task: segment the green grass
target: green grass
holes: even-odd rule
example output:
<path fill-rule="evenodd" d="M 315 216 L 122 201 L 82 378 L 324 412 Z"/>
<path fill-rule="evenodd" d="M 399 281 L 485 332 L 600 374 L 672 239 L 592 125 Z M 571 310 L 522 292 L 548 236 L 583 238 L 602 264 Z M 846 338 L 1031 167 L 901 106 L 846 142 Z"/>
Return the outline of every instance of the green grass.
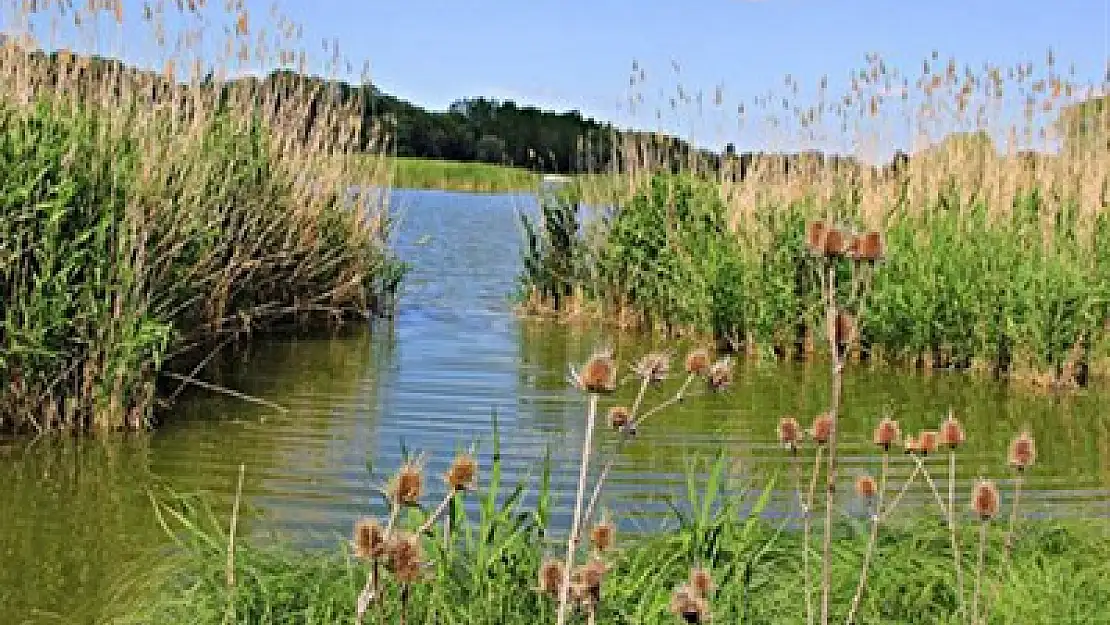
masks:
<path fill-rule="evenodd" d="M 709 467 L 691 468 L 687 491 L 677 496 L 668 531 L 635 535 L 618 533 L 617 549 L 605 558 L 611 567 L 603 584 L 598 623 L 678 623 L 668 612 L 670 593 L 696 563 L 710 568 L 719 587 L 711 601 L 714 623 L 805 623 L 799 532 L 762 516 L 774 480 L 761 487 L 727 478 L 720 459 Z M 355 559 L 344 540 L 335 548 L 303 550 L 276 543 L 237 547 L 234 558 L 235 586 L 227 585 L 227 522 L 212 515 L 201 499 L 166 497 L 157 506 L 180 548 L 152 573 L 131 576 L 120 588 L 108 623 L 176 623 L 327 624 L 352 622 L 354 602 L 367 577 L 367 565 Z M 425 581 L 415 585 L 407 609 L 408 622 L 527 624 L 552 622 L 555 601 L 536 592 L 539 562 L 561 550 L 548 531 L 552 501 L 546 469 L 535 486 L 523 482 L 502 493 L 497 460 L 492 462 L 483 492 L 453 509 L 450 540 L 437 531 L 424 537 L 425 556 L 431 562 Z M 1110 598 L 1110 576 L 1104 564 L 1110 553 L 1106 524 L 1094 522 L 1030 521 L 1022 526 L 1011 563 L 1002 563 L 1003 520 L 992 525 L 983 582 L 990 623 L 1098 623 Z M 902 519 L 882 530 L 859 623 L 955 623 L 956 606 L 949 535 L 940 520 Z M 865 520 L 846 517 L 834 527 L 832 597 L 834 622 L 842 622 L 855 589 L 867 532 Z M 399 592 L 387 583 L 384 603 L 371 608 L 367 622 L 398 622 Z M 969 526 L 964 532 L 965 580 L 969 588 L 978 550 Z M 528 488 L 535 488 L 536 506 L 526 507 L 520 503 Z M 425 513 L 413 511 L 405 525 L 417 525 Z M 705 487 L 695 486 L 700 473 Z"/>
<path fill-rule="evenodd" d="M 396 188 L 425 189 L 471 192 L 494 193 L 524 191 L 534 191 L 540 183 L 541 175 L 523 168 L 476 162 L 462 162 L 420 158 L 396 157 L 388 160 L 387 165 L 392 173 L 392 186 Z"/>

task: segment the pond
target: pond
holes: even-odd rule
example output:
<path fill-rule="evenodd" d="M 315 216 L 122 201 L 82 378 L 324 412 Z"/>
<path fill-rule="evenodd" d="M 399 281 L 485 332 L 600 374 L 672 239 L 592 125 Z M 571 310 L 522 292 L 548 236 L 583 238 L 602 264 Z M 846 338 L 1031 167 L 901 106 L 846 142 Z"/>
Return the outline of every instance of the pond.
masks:
<path fill-rule="evenodd" d="M 246 466 L 243 530 L 258 540 L 271 535 L 298 542 L 333 546 L 378 499 L 370 483 L 398 465 L 402 447 L 428 454 L 429 476 L 440 474 L 456 450 L 479 441 L 483 466 L 488 466 L 493 416 L 496 412 L 507 481 L 538 478 L 546 452 L 551 451 L 559 522 L 570 516 L 585 401 L 566 386 L 567 365 L 581 361 L 599 341 L 610 339 L 625 360 L 654 347 L 627 336 L 611 336 L 513 317 L 510 299 L 518 268 L 518 210 L 535 210 L 531 197 L 403 191 L 393 198 L 402 211 L 399 246 L 414 266 L 394 320 L 336 338 L 291 338 L 262 341 L 214 366 L 202 377 L 288 407 L 285 414 L 225 396 L 193 395 L 176 407 L 172 420 L 152 435 L 0 441 L 0 598 L 7 623 L 91 623 L 108 603 L 120 576 L 132 575 L 169 543 L 152 513 L 151 495 L 167 491 L 211 494 L 224 514 L 234 493 L 240 463 Z M 960 466 L 960 493 L 977 474 L 1004 477 L 1006 443 L 1019 428 L 1029 426 L 1037 438 L 1039 463 L 1027 481 L 1031 514 L 1106 516 L 1110 513 L 1110 421 L 1104 417 L 1107 393 L 1095 390 L 1055 397 L 1012 392 L 995 382 L 947 373 L 920 374 L 850 369 L 846 377 L 842 467 L 846 479 L 877 465 L 869 440 L 876 417 L 889 408 L 910 432 L 937 425 L 950 405 L 962 413 L 969 438 Z M 619 456 L 605 505 L 646 527 L 666 510 L 665 495 L 682 490 L 687 459 L 725 448 L 735 470 L 754 488 L 783 462 L 774 437 L 778 416 L 791 412 L 807 423 L 827 399 L 827 369 L 819 364 L 739 364 L 736 384 L 725 394 L 698 396 L 653 417 Z M 782 514 L 791 492 L 783 491 L 767 514 Z M 615 437 L 607 431 L 598 437 L 604 453 L 612 451 Z M 649 405 L 666 397 L 677 381 L 649 395 Z M 602 404 L 632 401 L 633 388 Z M 910 501 L 926 502 L 926 491 L 914 489 Z M 905 475 L 907 463 L 895 462 L 896 474 Z"/>

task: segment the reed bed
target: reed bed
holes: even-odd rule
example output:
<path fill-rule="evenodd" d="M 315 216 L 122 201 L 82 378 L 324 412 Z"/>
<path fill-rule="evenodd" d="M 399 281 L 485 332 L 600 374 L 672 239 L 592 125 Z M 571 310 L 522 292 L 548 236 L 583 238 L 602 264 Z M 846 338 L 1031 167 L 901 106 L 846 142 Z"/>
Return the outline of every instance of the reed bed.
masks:
<path fill-rule="evenodd" d="M 145 5 L 142 13 L 116 0 L 75 7 L 67 2 L 9 2 L 9 31 L 0 45 L 0 147 L 5 165 L 0 181 L 0 428 L 29 431 L 140 428 L 153 424 L 155 410 L 188 386 L 236 394 L 201 380 L 211 355 L 256 332 L 292 323 L 317 325 L 371 317 L 388 310 L 403 269 L 389 250 L 390 216 L 379 190 L 389 183 L 381 157 L 388 143 L 378 129 L 361 126 L 360 101 L 341 105 L 322 81 L 280 71 L 264 79 L 233 77 L 254 63 L 307 71 L 295 25 L 279 14 L 255 21 L 239 2 L 211 8 L 203 2 Z M 104 47 L 99 42 L 127 32 L 130 38 L 145 32 L 159 41 L 163 67 L 148 71 L 91 55 Z M 222 57 L 213 58 L 201 44 L 207 34 L 228 32 Z M 49 32 L 63 41 L 36 41 L 31 32 Z M 345 59 L 331 46 L 333 72 Z M 348 155 L 365 151 L 357 168 Z"/>
<path fill-rule="evenodd" d="M 617 325 L 714 338 L 736 350 L 764 356 L 805 357 L 822 353 L 823 297 L 804 247 L 806 223 L 821 219 L 861 231 L 882 230 L 891 258 L 877 267 L 864 303 L 869 311 L 849 357 L 921 367 L 985 371 L 1044 386 L 1079 386 L 1106 369 L 1108 313 L 1107 229 L 1108 115 L 1102 83 L 1083 84 L 1050 54 L 1041 63 L 970 68 L 935 54 L 924 61 L 920 76 L 903 75 L 873 55 L 838 96 L 825 78 L 813 89 L 787 76 L 785 87 L 737 107 L 743 137 L 772 138 L 768 152 L 713 156 L 676 152 L 665 136 L 626 135 L 614 171 L 583 180 L 570 193 L 547 200 L 543 217 L 530 223 L 529 238 L 567 243 L 526 246 L 521 311 L 603 320 Z M 711 95 L 684 91 L 681 85 L 666 115 L 706 118 Z M 718 121 L 729 122 L 721 92 L 712 97 Z M 907 136 L 912 148 L 890 155 L 894 139 Z M 811 147 L 838 143 L 853 146 L 826 155 Z M 555 292 L 575 294 L 570 301 L 554 302 Z M 573 257 L 572 272 L 550 269 L 565 266 Z M 638 71 L 631 80 L 646 92 Z"/>

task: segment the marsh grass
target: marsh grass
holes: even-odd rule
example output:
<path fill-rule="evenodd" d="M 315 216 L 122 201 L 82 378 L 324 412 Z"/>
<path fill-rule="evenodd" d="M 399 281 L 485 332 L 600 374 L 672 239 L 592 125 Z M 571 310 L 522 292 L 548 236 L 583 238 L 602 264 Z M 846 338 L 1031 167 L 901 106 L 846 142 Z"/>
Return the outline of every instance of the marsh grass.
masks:
<path fill-rule="evenodd" d="M 239 4 L 205 8 L 204 2 L 152 7 L 140 15 L 117 1 L 70 8 L 67 3 L 11 2 L 8 32 L 0 45 L 0 152 L 6 165 L 0 181 L 0 428 L 25 430 L 141 428 L 151 424 L 160 400 L 177 395 L 184 383 L 219 391 L 201 380 L 211 353 L 259 331 L 290 323 L 318 325 L 371 317 L 387 309 L 403 270 L 389 250 L 390 216 L 378 190 L 389 180 L 386 169 L 372 160 L 388 144 L 377 128 L 362 127 L 358 101 L 341 104 L 321 81 L 281 71 L 263 79 L 226 77 L 250 61 L 291 67 L 298 57 L 295 26 L 278 14 L 273 24 L 252 20 Z M 162 42 L 164 66 L 155 72 L 130 68 L 120 62 L 73 52 L 54 41 L 49 52 L 31 35 L 33 23 L 54 25 L 74 20 L 77 44 L 83 31 L 141 33 L 147 28 Z M 203 58 L 203 50 L 190 48 L 204 28 L 217 31 L 226 24 L 228 58 Z M 280 49 L 253 49 L 248 43 L 269 28 Z M 367 152 L 358 168 L 346 156 L 355 151 Z"/>

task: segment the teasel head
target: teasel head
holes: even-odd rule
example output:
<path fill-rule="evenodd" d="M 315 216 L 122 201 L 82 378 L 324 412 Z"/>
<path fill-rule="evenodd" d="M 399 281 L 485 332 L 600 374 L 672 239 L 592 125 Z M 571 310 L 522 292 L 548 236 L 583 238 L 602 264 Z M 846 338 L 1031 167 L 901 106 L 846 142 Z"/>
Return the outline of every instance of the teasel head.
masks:
<path fill-rule="evenodd" d="M 918 440 L 918 451 L 924 456 L 926 456 L 937 451 L 938 447 L 938 433 L 934 431 L 923 431 L 919 433 Z"/>
<path fill-rule="evenodd" d="M 878 488 L 875 479 L 871 476 L 867 474 L 863 474 L 858 476 L 855 482 L 856 493 L 863 499 L 867 500 L 868 502 L 872 501 L 878 492 Z"/>
<path fill-rule="evenodd" d="M 602 519 L 592 527 L 590 534 L 590 541 L 593 548 L 600 553 L 604 553 L 612 549 L 615 543 L 615 525 L 607 515 L 603 515 Z"/>
<path fill-rule="evenodd" d="M 594 352 L 579 372 L 574 373 L 575 384 L 579 389 L 596 394 L 607 394 L 613 392 L 616 387 L 616 367 L 610 350 L 604 349 Z"/>
<path fill-rule="evenodd" d="M 653 352 L 642 357 L 633 368 L 634 371 L 640 379 L 651 384 L 658 384 L 666 379 L 670 370 L 671 354 L 664 352 Z"/>
<path fill-rule="evenodd" d="M 843 256 L 848 250 L 849 243 L 848 236 L 845 232 L 837 228 L 826 226 L 823 244 L 823 255 L 829 258 L 833 258 Z"/>
<path fill-rule="evenodd" d="M 896 444 L 900 441 L 901 437 L 900 429 L 897 421 L 885 416 L 876 427 L 873 433 L 873 440 L 874 444 L 880 447 L 884 452 L 888 452 L 892 446 Z"/>
<path fill-rule="evenodd" d="M 948 416 L 941 426 L 939 432 L 940 444 L 944 447 L 950 450 L 954 450 L 964 443 L 965 439 L 965 434 L 961 424 L 955 416 L 954 411 L 950 410 Z"/>
<path fill-rule="evenodd" d="M 710 368 L 707 378 L 708 387 L 712 391 L 718 391 L 728 387 L 732 383 L 733 377 L 733 372 L 731 360 L 728 357 L 717 360 Z"/>
<path fill-rule="evenodd" d="M 363 518 L 356 523 L 354 530 L 354 547 L 356 557 L 363 560 L 376 559 L 382 555 L 385 544 L 385 531 L 377 519 Z"/>
<path fill-rule="evenodd" d="M 422 571 L 424 566 L 422 545 L 418 535 L 405 532 L 392 537 L 385 546 L 386 567 L 402 584 L 409 584 L 420 580 Z"/>
<path fill-rule="evenodd" d="M 836 342 L 838 346 L 842 347 L 851 343 L 855 340 L 857 331 L 857 324 L 854 316 L 842 310 L 838 310 L 835 321 Z"/>
<path fill-rule="evenodd" d="M 1011 442 L 1009 450 L 1009 465 L 1020 472 L 1024 471 L 1035 463 L 1036 457 L 1035 443 L 1028 431 L 1024 431 Z"/>
<path fill-rule="evenodd" d="M 711 364 L 709 352 L 706 348 L 697 348 L 689 352 L 685 359 L 685 369 L 688 374 L 700 376 L 709 375 Z"/>
<path fill-rule="evenodd" d="M 857 235 L 853 238 L 849 248 L 848 255 L 854 260 L 868 262 L 876 262 L 882 260 L 885 254 L 885 244 L 882 234 L 877 231 L 871 231 L 866 233 Z"/>
<path fill-rule="evenodd" d="M 702 566 L 696 566 L 691 569 L 689 576 L 689 587 L 695 591 L 699 597 L 708 598 L 716 588 L 711 572 L 706 568 Z"/>
<path fill-rule="evenodd" d="M 700 595 L 686 583 L 676 588 L 672 594 L 670 605 L 670 612 L 682 619 L 685 623 L 696 625 L 710 622 L 709 604 L 706 598 Z"/>
<path fill-rule="evenodd" d="M 971 499 L 971 505 L 972 509 L 979 519 L 983 521 L 988 521 L 994 518 L 998 514 L 1000 507 L 1000 497 L 998 489 L 992 481 L 979 479 L 974 486 Z"/>
<path fill-rule="evenodd" d="M 407 461 L 402 465 L 394 479 L 390 491 L 390 495 L 395 505 L 410 506 L 417 506 L 423 494 L 423 469 L 421 459 Z"/>
<path fill-rule="evenodd" d="M 833 433 L 834 426 L 833 419 L 830 413 L 826 412 L 821 414 L 816 417 L 810 429 L 809 434 L 818 445 L 825 445 L 830 441 Z"/>
<path fill-rule="evenodd" d="M 910 454 L 919 453 L 919 444 L 918 440 L 911 435 L 906 435 L 903 442 L 903 448 L 905 453 Z"/>
<path fill-rule="evenodd" d="M 595 604 L 600 601 L 601 587 L 608 568 L 604 561 L 594 556 L 585 564 L 578 567 L 574 575 L 575 585 L 583 591 L 582 600 Z"/>
<path fill-rule="evenodd" d="M 806 233 L 806 247 L 811 254 L 819 256 L 824 255 L 824 244 L 827 227 L 824 221 L 813 221 L 807 224 Z"/>
<path fill-rule="evenodd" d="M 802 433 L 799 425 L 796 419 L 791 416 L 785 416 L 780 419 L 778 427 L 778 437 L 781 445 L 792 452 L 796 451 L 802 440 Z"/>
<path fill-rule="evenodd" d="M 455 492 L 472 490 L 476 487 L 477 469 L 477 462 L 473 455 L 469 453 L 460 453 L 454 459 L 444 477 L 446 483 Z"/>
<path fill-rule="evenodd" d="M 541 564 L 539 571 L 538 591 L 551 596 L 558 596 L 561 587 L 563 582 L 564 570 L 564 564 L 562 560 L 552 559 L 545 559 Z"/>
<path fill-rule="evenodd" d="M 626 431 L 631 424 L 631 412 L 629 408 L 625 406 L 612 406 L 608 412 L 608 423 L 611 428 L 618 431 Z"/>

